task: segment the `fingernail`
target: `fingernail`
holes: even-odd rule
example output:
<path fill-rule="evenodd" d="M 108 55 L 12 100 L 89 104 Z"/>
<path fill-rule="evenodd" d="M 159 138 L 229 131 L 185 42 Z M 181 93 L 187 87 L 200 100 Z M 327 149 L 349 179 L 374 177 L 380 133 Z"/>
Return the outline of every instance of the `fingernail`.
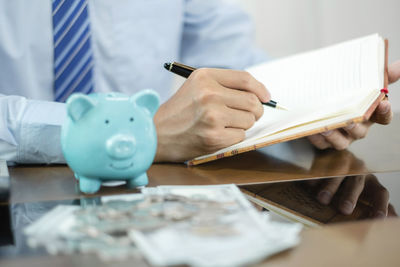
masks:
<path fill-rule="evenodd" d="M 374 216 L 376 218 L 377 218 L 381 219 L 386 217 L 386 215 L 382 210 L 381 212 L 380 210 L 376 212 Z"/>
<path fill-rule="evenodd" d="M 352 203 L 349 201 L 347 200 L 343 202 L 340 207 L 341 212 L 346 215 L 350 215 L 352 213 L 353 209 L 354 208 Z"/>
<path fill-rule="evenodd" d="M 330 136 L 331 135 L 333 131 L 331 130 L 321 133 L 323 136 Z"/>
<path fill-rule="evenodd" d="M 352 123 L 345 127 L 346 130 L 350 130 L 354 128 L 355 127 L 355 123 Z"/>
<path fill-rule="evenodd" d="M 379 114 L 383 114 L 381 115 L 388 113 L 390 109 L 390 105 L 388 104 L 386 104 L 383 109 L 381 109 L 379 110 Z"/>
<path fill-rule="evenodd" d="M 321 203 L 325 205 L 328 205 L 330 203 L 332 196 L 332 194 L 328 191 L 324 190 L 320 192 L 319 193 L 317 197 L 320 202 Z"/>

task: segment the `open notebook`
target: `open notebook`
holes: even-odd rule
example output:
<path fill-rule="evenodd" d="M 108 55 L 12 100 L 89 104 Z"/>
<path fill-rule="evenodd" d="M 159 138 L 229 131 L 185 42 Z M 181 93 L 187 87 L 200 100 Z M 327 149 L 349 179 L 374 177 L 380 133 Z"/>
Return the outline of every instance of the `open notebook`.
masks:
<path fill-rule="evenodd" d="M 227 157 L 273 144 L 290 140 L 341 127 L 368 119 L 378 104 L 385 96 L 380 90 L 387 87 L 387 42 L 377 34 L 372 35 L 316 50 L 265 63 L 250 68 L 246 70 L 266 86 L 275 101 L 290 109 L 287 111 L 265 107 L 263 116 L 247 131 L 245 140 L 211 154 L 198 157 L 187 162 L 191 166 L 225 157 Z"/>

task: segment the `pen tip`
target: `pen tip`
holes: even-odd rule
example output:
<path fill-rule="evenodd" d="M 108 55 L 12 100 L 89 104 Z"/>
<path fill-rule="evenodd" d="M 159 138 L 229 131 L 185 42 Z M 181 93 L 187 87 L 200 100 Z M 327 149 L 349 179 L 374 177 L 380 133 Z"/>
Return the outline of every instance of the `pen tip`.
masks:
<path fill-rule="evenodd" d="M 279 109 L 289 111 L 289 109 L 281 105 L 277 104 L 276 108 Z"/>
<path fill-rule="evenodd" d="M 164 63 L 164 68 L 168 70 L 170 69 L 171 63 Z"/>

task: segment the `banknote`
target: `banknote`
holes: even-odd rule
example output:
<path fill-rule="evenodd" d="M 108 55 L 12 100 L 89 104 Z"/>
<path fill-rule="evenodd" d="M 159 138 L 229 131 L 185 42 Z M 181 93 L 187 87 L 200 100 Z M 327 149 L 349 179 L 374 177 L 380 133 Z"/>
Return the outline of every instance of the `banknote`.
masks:
<path fill-rule="evenodd" d="M 299 241 L 300 225 L 272 221 L 267 214 L 256 210 L 235 185 L 219 185 L 215 186 L 164 186 L 143 188 L 141 193 L 102 197 L 99 201 L 80 201 L 80 205 L 59 205 L 24 230 L 30 247 L 45 247 L 49 254 L 93 253 L 98 255 L 101 259 L 110 261 L 127 259 L 131 257 L 144 257 L 150 264 L 161 266 L 184 264 L 196 266 L 232 266 L 245 265 L 259 261 L 273 254 L 296 245 Z"/>
<path fill-rule="evenodd" d="M 220 185 L 216 186 L 162 186 L 154 188 L 146 188 L 141 192 L 145 195 L 174 196 L 177 201 L 172 201 L 165 210 L 171 209 L 172 213 L 188 219 L 179 220 L 153 231 L 130 231 L 130 236 L 146 258 L 151 264 L 160 266 L 184 264 L 196 266 L 232 266 L 245 265 L 257 262 L 273 254 L 296 245 L 299 241 L 299 233 L 301 226 L 297 224 L 291 224 L 271 222 L 269 218 L 256 210 L 235 185 Z"/>

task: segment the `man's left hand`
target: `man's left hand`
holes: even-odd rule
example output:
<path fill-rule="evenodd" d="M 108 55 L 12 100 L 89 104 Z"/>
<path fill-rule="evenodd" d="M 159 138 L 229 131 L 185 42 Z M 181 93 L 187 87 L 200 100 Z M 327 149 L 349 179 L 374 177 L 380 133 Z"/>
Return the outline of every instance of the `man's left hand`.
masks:
<path fill-rule="evenodd" d="M 390 123 L 392 119 L 393 115 L 391 108 L 390 102 L 387 100 L 382 100 L 379 104 L 371 117 L 368 121 L 362 123 L 358 123 L 352 124 L 344 128 L 332 130 L 319 134 L 313 135 L 308 137 L 309 141 L 315 146 L 320 149 L 334 148 L 338 150 L 342 150 L 347 149 L 350 144 L 354 141 L 365 137 L 371 125 L 374 123 L 384 124 L 385 125 Z M 399 60 L 389 66 L 388 71 L 389 84 L 396 82 L 400 79 L 400 60 Z"/>

